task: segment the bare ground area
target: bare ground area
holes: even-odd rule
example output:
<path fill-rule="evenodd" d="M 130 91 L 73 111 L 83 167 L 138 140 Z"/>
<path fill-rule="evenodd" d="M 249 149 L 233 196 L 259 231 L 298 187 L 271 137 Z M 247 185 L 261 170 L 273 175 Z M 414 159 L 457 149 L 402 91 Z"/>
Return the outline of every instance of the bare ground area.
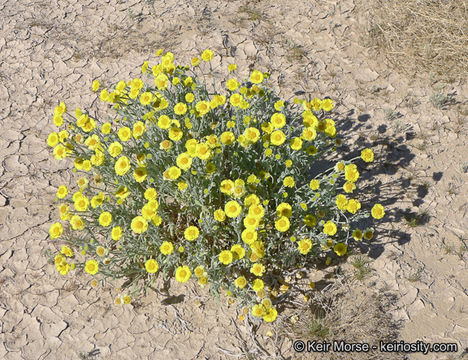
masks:
<path fill-rule="evenodd" d="M 412 76 L 390 65 L 385 56 L 363 46 L 362 29 L 369 15 L 358 1 L 195 1 L 27 1 L 0 0 L 0 359 L 199 359 L 262 358 L 279 359 L 320 358 L 322 354 L 295 354 L 291 339 L 320 335 L 321 326 L 329 327 L 325 333 L 344 340 L 375 343 L 382 338 L 411 341 L 458 343 L 458 353 L 386 354 L 375 351 L 368 354 L 327 354 L 334 359 L 397 359 L 460 359 L 468 346 L 467 245 L 468 146 L 467 141 L 468 83 L 452 78 L 434 78 L 420 71 Z M 376 166 L 363 170 L 367 194 L 380 200 L 389 216 L 376 233 L 377 241 L 360 249 L 369 264 L 352 265 L 352 256 L 347 263 L 306 276 L 320 284 L 328 277 L 349 279 L 333 300 L 322 299 L 321 316 L 310 316 L 301 300 L 280 314 L 276 325 L 255 325 L 237 320 L 238 312 L 222 298 L 218 302 L 194 284 L 172 287 L 170 300 L 152 293 L 130 305 L 115 306 L 112 301 L 118 290 L 110 284 L 93 287 L 85 274 L 61 277 L 47 260 L 45 251 L 59 248 L 48 236 L 48 227 L 57 218 L 54 199 L 57 186 L 70 180 L 67 164 L 54 161 L 44 141 L 52 127 L 53 106 L 64 100 L 70 110 L 79 107 L 87 109 L 98 102 L 89 87 L 95 78 L 106 84 L 138 76 L 144 60 L 153 60 L 157 47 L 173 52 L 178 62 L 185 63 L 208 47 L 219 54 L 217 74 L 224 73 L 227 65 L 235 61 L 246 76 L 250 67 L 270 72 L 285 98 L 300 90 L 313 97 L 330 97 L 336 102 L 336 125 L 350 151 L 368 146 L 376 150 Z"/>

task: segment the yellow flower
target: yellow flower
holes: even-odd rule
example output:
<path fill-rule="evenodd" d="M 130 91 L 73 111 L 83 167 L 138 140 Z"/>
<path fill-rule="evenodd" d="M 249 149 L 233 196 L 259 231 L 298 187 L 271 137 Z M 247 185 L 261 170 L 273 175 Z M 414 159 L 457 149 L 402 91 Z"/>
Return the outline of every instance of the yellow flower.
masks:
<path fill-rule="evenodd" d="M 291 145 L 290 145 L 292 150 L 300 150 L 302 147 L 303 142 L 302 141 L 300 138 L 296 137 L 291 140 Z"/>
<path fill-rule="evenodd" d="M 231 72 L 235 71 L 237 69 L 237 65 L 235 64 L 229 64 L 228 67 L 228 71 Z"/>
<path fill-rule="evenodd" d="M 315 129 L 311 128 L 306 128 L 304 129 L 303 130 L 302 135 L 301 135 L 304 140 L 308 141 L 312 141 L 316 138 L 317 134 Z"/>
<path fill-rule="evenodd" d="M 343 186 L 343 190 L 347 193 L 352 193 L 356 188 L 355 184 L 352 182 L 348 182 L 350 181 L 346 182 Z"/>
<path fill-rule="evenodd" d="M 233 254 L 234 259 L 237 260 L 242 259 L 245 255 L 245 249 L 240 244 L 236 244 L 231 247 L 231 251 Z"/>
<path fill-rule="evenodd" d="M 84 267 L 85 272 L 90 273 L 88 274 L 94 275 L 98 272 L 99 266 L 97 261 L 93 260 L 88 260 L 85 265 L 85 269 Z"/>
<path fill-rule="evenodd" d="M 301 254 L 305 255 L 309 253 L 312 248 L 312 241 L 308 238 L 301 240 L 297 243 L 298 245 L 298 250 L 299 250 Z"/>
<path fill-rule="evenodd" d="M 274 145 L 278 146 L 283 144 L 285 142 L 286 138 L 285 134 L 280 130 L 276 130 L 271 133 L 271 138 L 270 136 L 271 142 L 271 144 Z"/>
<path fill-rule="evenodd" d="M 264 287 L 264 283 L 263 280 L 259 279 L 255 279 L 252 284 L 252 286 L 253 290 L 257 292 L 261 291 Z M 261 272 L 262 274 L 264 273 L 262 272 Z M 256 265 L 255 263 L 254 266 Z M 256 264 L 259 265 L 261 264 Z M 262 264 L 261 266 L 263 266 Z M 261 276 L 260 274 L 259 276 Z"/>
<path fill-rule="evenodd" d="M 123 235 L 123 231 L 121 227 L 119 226 L 115 226 L 114 228 L 113 226 L 111 233 L 111 237 L 114 241 L 118 241 L 122 236 Z"/>
<path fill-rule="evenodd" d="M 117 156 L 122 152 L 123 148 L 122 144 L 121 144 L 118 142 L 114 142 L 110 144 L 108 148 L 108 151 L 111 156 L 115 158 Z"/>
<path fill-rule="evenodd" d="M 362 150 L 361 154 L 361 158 L 366 162 L 372 162 L 374 159 L 374 154 L 372 150 L 367 148 L 363 150 Z"/>
<path fill-rule="evenodd" d="M 219 222 L 223 222 L 226 218 L 226 216 L 225 212 L 221 209 L 217 209 L 216 211 L 215 209 L 214 216 L 215 220 Z"/>
<path fill-rule="evenodd" d="M 154 259 L 150 259 L 145 262 L 145 268 L 148 273 L 155 273 L 158 271 L 159 267 L 159 266 L 156 260 Z"/>
<path fill-rule="evenodd" d="M 55 222 L 57 223 L 52 224 L 49 230 L 49 234 L 51 238 L 51 239 L 55 239 L 59 237 L 60 237 L 63 232 L 63 228 L 61 224 L 62 223 Z"/>
<path fill-rule="evenodd" d="M 55 147 L 58 143 L 59 141 L 59 137 L 57 133 L 56 132 L 52 132 L 48 135 L 47 140 L 47 145 L 51 147 Z"/>
<path fill-rule="evenodd" d="M 140 138 L 144 133 L 146 131 L 146 127 L 144 123 L 141 121 L 137 121 L 133 126 L 133 137 L 136 139 Z"/>
<path fill-rule="evenodd" d="M 265 211 L 263 206 L 259 204 L 255 204 L 251 206 L 250 206 L 248 214 L 252 216 L 260 219 L 261 218 L 264 216 Z"/>
<path fill-rule="evenodd" d="M 260 134 L 259 130 L 255 128 L 249 127 L 244 131 L 244 135 L 247 140 L 251 143 L 256 143 L 260 138 Z"/>
<path fill-rule="evenodd" d="M 199 237 L 199 230 L 197 227 L 193 226 L 190 226 L 185 230 L 184 235 L 185 239 L 189 241 L 193 241 Z"/>
<path fill-rule="evenodd" d="M 227 265 L 228 265 L 232 262 L 233 258 L 233 255 L 231 251 L 227 250 L 223 250 L 219 255 L 219 260 L 222 264 Z"/>
<path fill-rule="evenodd" d="M 244 100 L 241 94 L 235 93 L 236 94 L 232 94 L 229 99 L 231 105 L 233 105 L 235 107 L 239 107 L 243 101 Z"/>
<path fill-rule="evenodd" d="M 343 243 L 337 243 L 334 247 L 334 251 L 338 256 L 342 256 L 346 254 L 347 250 L 347 245 Z"/>
<path fill-rule="evenodd" d="M 196 156 L 201 159 L 204 160 L 208 160 L 212 154 L 211 151 L 210 147 L 205 143 L 201 143 L 196 145 Z"/>
<path fill-rule="evenodd" d="M 85 224 L 81 217 L 78 215 L 73 215 L 70 219 L 70 223 L 72 230 L 83 230 Z"/>
<path fill-rule="evenodd" d="M 96 254 L 101 257 L 106 255 L 106 249 L 103 247 L 102 246 L 98 246 L 96 249 Z"/>
<path fill-rule="evenodd" d="M 133 175 L 134 179 L 139 183 L 141 183 L 146 180 L 147 176 L 147 170 L 143 167 L 139 167 L 134 170 Z"/>
<path fill-rule="evenodd" d="M 237 277 L 234 283 L 236 287 L 242 289 L 247 285 L 247 281 L 245 277 L 243 276 Z"/>
<path fill-rule="evenodd" d="M 256 317 L 261 317 L 265 314 L 266 310 L 261 304 L 257 304 L 252 307 L 252 315 Z"/>
<path fill-rule="evenodd" d="M 171 125 L 171 119 L 166 115 L 161 115 L 158 119 L 158 121 L 157 126 L 162 129 L 169 129 Z"/>
<path fill-rule="evenodd" d="M 275 221 L 275 227 L 278 231 L 282 232 L 286 232 L 289 228 L 290 226 L 290 222 L 288 218 L 284 216 L 281 217 Z"/>
<path fill-rule="evenodd" d="M 374 234 L 374 231 L 371 229 L 366 229 L 364 232 L 363 236 L 365 240 L 369 240 L 368 241 L 372 239 Z"/>
<path fill-rule="evenodd" d="M 67 246 L 62 246 L 61 251 L 61 253 L 65 255 L 67 257 L 72 257 L 74 254 L 73 250 Z"/>
<path fill-rule="evenodd" d="M 136 216 L 136 217 L 132 219 L 131 225 L 131 229 L 136 233 L 139 234 L 143 233 L 147 230 L 148 226 L 148 222 L 147 221 L 144 217 L 140 216 Z"/>
<path fill-rule="evenodd" d="M 149 92 L 145 92 L 140 95 L 140 103 L 145 106 L 150 104 L 152 102 L 153 98 L 153 94 Z"/>
<path fill-rule="evenodd" d="M 176 160 L 177 166 L 183 170 L 186 171 L 191 167 L 192 163 L 192 159 L 188 153 L 187 152 L 179 154 Z"/>
<path fill-rule="evenodd" d="M 144 196 L 147 201 L 156 199 L 157 195 L 157 193 L 156 189 L 153 188 L 149 188 L 145 190 Z"/>
<path fill-rule="evenodd" d="M 68 188 L 64 185 L 60 185 L 58 189 L 56 195 L 59 199 L 63 199 L 68 193 Z"/>
<path fill-rule="evenodd" d="M 203 265 L 200 265 L 196 267 L 194 271 L 196 277 L 198 278 L 202 277 L 206 275 L 205 269 L 204 269 Z"/>
<path fill-rule="evenodd" d="M 328 235 L 332 236 L 336 234 L 337 230 L 337 227 L 334 222 L 330 221 L 327 221 L 324 225 L 324 227 L 323 232 Z"/>
<path fill-rule="evenodd" d="M 174 113 L 177 115 L 184 115 L 187 111 L 187 105 L 181 102 L 178 102 L 174 107 Z"/>
<path fill-rule="evenodd" d="M 284 114 L 280 113 L 274 113 L 271 118 L 271 122 L 270 122 L 274 129 L 278 129 L 283 128 L 286 124 L 286 118 Z"/>
<path fill-rule="evenodd" d="M 208 49 L 204 50 L 201 56 L 203 60 L 203 61 L 208 62 L 212 59 L 214 55 L 212 51 Z"/>
<path fill-rule="evenodd" d="M 382 219 L 385 214 L 384 207 L 380 204 L 375 204 L 372 209 L 371 212 L 373 218 L 378 219 Z"/>
<path fill-rule="evenodd" d="M 256 231 L 251 229 L 246 229 L 242 232 L 241 236 L 242 240 L 247 244 L 249 245 L 253 243 L 257 238 L 258 235 Z"/>
<path fill-rule="evenodd" d="M 258 227 L 260 220 L 260 218 L 254 216 L 248 215 L 250 216 L 245 217 L 243 223 L 246 228 L 256 230 L 257 226 Z"/>
<path fill-rule="evenodd" d="M 332 110 L 333 106 L 333 101 L 331 99 L 325 98 L 321 103 L 321 108 L 326 111 L 328 112 Z"/>
<path fill-rule="evenodd" d="M 118 130 L 118 135 L 120 139 L 120 140 L 125 142 L 129 140 L 131 138 L 132 134 L 132 130 L 128 127 L 123 127 Z"/>
<path fill-rule="evenodd" d="M 101 84 L 100 84 L 99 80 L 94 80 L 92 83 L 92 87 L 91 87 L 93 92 L 97 92 L 98 91 Z"/>
<path fill-rule="evenodd" d="M 236 201 L 232 200 L 228 202 L 227 202 L 224 210 L 227 216 L 231 218 L 234 218 L 240 215 L 242 209 L 240 204 Z"/>
<path fill-rule="evenodd" d="M 283 181 L 283 185 L 286 187 L 290 187 L 290 188 L 294 187 L 295 183 L 294 178 L 290 176 L 287 176 Z"/>
<path fill-rule="evenodd" d="M 228 131 L 229 132 L 223 132 L 221 135 L 220 140 L 223 144 L 228 145 L 229 145 L 233 144 L 235 140 L 235 136 L 232 132 Z"/>
<path fill-rule="evenodd" d="M 179 141 L 183 136 L 183 131 L 178 127 L 174 126 L 170 129 L 169 134 L 169 138 L 174 141 Z"/>
<path fill-rule="evenodd" d="M 162 243 L 160 247 L 160 250 L 163 255 L 169 255 L 173 252 L 174 248 L 173 244 L 170 242 L 166 241 Z"/>
<path fill-rule="evenodd" d="M 254 70 L 251 75 L 250 77 L 250 81 L 255 84 L 260 84 L 263 80 L 264 78 L 263 73 L 257 70 Z"/>
<path fill-rule="evenodd" d="M 164 177 L 168 179 L 175 180 L 180 177 L 181 173 L 181 171 L 178 167 L 174 166 L 172 166 L 164 173 Z"/>
<path fill-rule="evenodd" d="M 361 207 L 361 206 L 360 202 L 354 199 L 350 199 L 347 204 L 346 206 L 346 210 L 353 214 L 355 214 Z"/>
<path fill-rule="evenodd" d="M 226 84 L 227 89 L 231 91 L 235 91 L 240 85 L 235 79 L 232 78 L 228 80 Z"/>
<path fill-rule="evenodd" d="M 110 225 L 112 221 L 112 216 L 110 212 L 104 211 L 106 212 L 102 212 L 99 217 L 99 222 L 101 226 L 106 227 Z"/>
<path fill-rule="evenodd" d="M 210 103 L 206 101 L 200 101 L 195 105 L 195 109 L 198 113 L 198 114 L 202 116 L 206 114 L 210 111 Z"/>
<path fill-rule="evenodd" d="M 345 195 L 341 194 L 338 194 L 336 198 L 336 204 L 339 210 L 345 210 L 348 203 L 348 200 Z"/>
<path fill-rule="evenodd" d="M 198 57 L 195 57 L 191 59 L 191 64 L 194 68 L 195 67 L 199 65 L 201 61 Z"/>
<path fill-rule="evenodd" d="M 87 197 L 83 196 L 79 196 L 77 200 L 74 203 L 76 211 L 78 211 L 83 212 L 87 210 L 89 205 L 89 201 Z"/>
<path fill-rule="evenodd" d="M 279 204 L 276 210 L 276 215 L 277 213 L 278 217 L 284 217 L 282 216 L 289 218 L 292 216 L 292 208 L 290 204 L 286 203 L 282 203 L 280 204 Z"/>
<path fill-rule="evenodd" d="M 267 309 L 265 314 L 263 316 L 263 320 L 267 322 L 273 322 L 277 317 L 277 311 L 275 308 L 271 307 L 272 308 Z"/>
<path fill-rule="evenodd" d="M 176 269 L 176 273 L 175 277 L 177 282 L 183 283 L 187 282 L 191 276 L 192 273 L 188 267 L 189 266 L 183 265 L 185 266 L 180 266 Z"/>
<path fill-rule="evenodd" d="M 251 267 L 250 272 L 256 276 L 260 277 L 263 276 L 263 275 L 265 271 L 266 270 L 264 265 L 259 263 L 254 263 Z M 255 289 L 253 290 L 257 291 L 260 289 Z"/>
<path fill-rule="evenodd" d="M 117 175 L 122 176 L 126 174 L 130 169 L 130 163 L 129 159 L 125 156 L 122 156 L 116 161 L 115 166 L 115 171 Z"/>
<path fill-rule="evenodd" d="M 354 239 L 354 240 L 358 241 L 362 240 L 363 235 L 360 229 L 356 228 L 353 232 L 352 235 Z"/>
<path fill-rule="evenodd" d="M 346 180 L 353 183 L 356 182 L 359 176 L 359 173 L 355 164 L 350 164 L 345 166 L 345 176 Z"/>

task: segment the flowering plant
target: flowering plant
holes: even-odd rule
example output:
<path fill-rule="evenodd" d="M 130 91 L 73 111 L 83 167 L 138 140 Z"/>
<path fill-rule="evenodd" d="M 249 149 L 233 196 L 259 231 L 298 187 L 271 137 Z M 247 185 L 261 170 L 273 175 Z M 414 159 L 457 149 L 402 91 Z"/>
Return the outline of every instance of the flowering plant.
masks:
<path fill-rule="evenodd" d="M 249 79 L 239 83 L 235 75 L 237 65 L 229 65 L 230 76 L 224 92 L 208 88 L 198 74 L 212 64 L 213 52 L 206 50 L 188 66 L 175 66 L 173 53 L 158 51 L 161 60 L 150 69 L 147 61 L 142 65 L 142 72 L 151 82 L 150 86 L 139 78 L 119 82 L 112 88 L 100 91 L 100 100 L 109 103 L 117 115 L 113 120 L 104 122 L 79 109 L 71 116 L 63 102 L 55 108 L 54 123 L 62 131 L 49 133 L 47 141 L 56 159 L 73 158 L 75 172 L 82 174 L 75 189 L 62 185 L 57 190 L 61 220 L 50 227 L 51 239 L 61 238 L 66 243 L 55 257 L 56 269 L 63 275 L 76 268 L 93 275 L 99 274 L 106 278 L 124 278 L 133 288 L 133 296 L 153 285 L 158 276 L 183 283 L 195 277 L 201 286 L 208 284 L 215 294 L 223 289 L 251 308 L 251 315 L 269 322 L 276 319 L 275 296 L 288 290 L 288 284 L 278 281 L 287 269 L 302 267 L 333 251 L 341 257 L 346 253 L 349 241 L 373 238 L 373 229 L 363 231 L 353 226 L 360 218 L 370 216 L 361 210 L 361 202 L 351 197 L 359 176 L 357 166 L 349 161 L 338 161 L 332 168 L 315 175 L 309 172 L 317 161 L 334 150 L 337 143 L 335 122 L 327 116 L 334 106 L 330 99 L 284 101 L 266 86 L 269 74 L 254 70 Z M 384 216 L 384 208 L 377 203 L 370 212 L 376 220 Z M 361 158 L 367 162 L 373 161 L 373 150 L 364 149 Z M 91 86 L 93 91 L 98 92 L 101 84 L 96 79 Z"/>

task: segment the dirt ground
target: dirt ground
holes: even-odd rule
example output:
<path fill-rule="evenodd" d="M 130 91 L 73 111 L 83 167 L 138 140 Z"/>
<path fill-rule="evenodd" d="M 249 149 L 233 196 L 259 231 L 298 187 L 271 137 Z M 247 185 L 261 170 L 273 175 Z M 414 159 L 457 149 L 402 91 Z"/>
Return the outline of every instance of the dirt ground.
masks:
<path fill-rule="evenodd" d="M 170 289 L 176 300 L 167 305 L 157 294 L 150 294 L 134 304 L 121 306 L 112 304 L 117 291 L 109 285 L 92 287 L 88 276 L 60 276 L 44 254 L 45 250 L 59 248 L 48 236 L 49 225 L 58 219 L 54 199 L 57 186 L 70 181 L 67 165 L 54 160 L 44 140 L 52 129 L 53 107 L 63 100 L 71 110 L 77 107 L 88 109 L 98 102 L 89 87 L 95 78 L 106 84 L 138 76 L 144 60 L 155 61 L 154 52 L 158 47 L 173 52 L 178 63 L 185 63 L 208 47 L 218 54 L 219 72 L 224 72 L 229 63 L 236 62 L 246 77 L 250 66 L 269 73 L 286 98 L 299 89 L 319 99 L 329 95 L 336 103 L 337 125 L 350 147 L 373 146 L 379 166 L 362 173 L 368 180 L 368 189 L 386 208 L 388 216 L 378 230 L 376 244 L 363 249 L 371 260 L 372 273 L 358 285 L 384 296 L 396 296 L 388 311 L 399 328 L 398 340 L 458 343 L 458 353 L 406 354 L 409 359 L 458 359 L 468 346 L 467 195 L 468 191 L 467 82 L 436 80 L 425 74 L 409 75 L 389 66 L 384 57 L 369 51 L 361 42 L 359 28 L 367 17 L 356 0 L 307 2 L 299 1 L 170 1 L 1 0 L 0 8 L 0 359 L 219 359 L 242 358 L 246 348 L 252 349 L 252 359 L 266 357 L 254 352 L 262 343 L 272 358 L 297 359 L 289 341 L 275 337 L 279 330 L 270 324 L 254 329 L 237 320 L 238 313 L 223 299 L 218 303 L 194 284 Z M 360 341 L 374 338 L 371 327 Z M 351 298 L 349 302 L 367 303 L 365 299 Z M 383 358 L 383 354 L 373 353 L 375 359 Z M 286 314 L 280 314 L 280 320 L 287 321 Z M 347 359 L 360 357 L 350 354 Z"/>

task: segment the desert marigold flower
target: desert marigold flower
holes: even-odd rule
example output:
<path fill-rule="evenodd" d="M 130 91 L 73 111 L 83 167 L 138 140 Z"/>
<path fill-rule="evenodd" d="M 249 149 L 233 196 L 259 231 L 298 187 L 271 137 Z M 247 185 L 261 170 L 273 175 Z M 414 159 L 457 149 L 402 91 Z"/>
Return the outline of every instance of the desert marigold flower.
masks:
<path fill-rule="evenodd" d="M 284 216 L 281 217 L 275 221 L 275 227 L 278 231 L 282 232 L 286 232 L 289 228 L 290 226 L 290 222 L 288 218 Z"/>
<path fill-rule="evenodd" d="M 260 304 L 257 304 L 252 307 L 252 311 L 251 312 L 253 316 L 258 317 L 262 317 L 265 313 L 266 309 Z"/>
<path fill-rule="evenodd" d="M 122 176 L 126 174 L 130 169 L 130 163 L 129 159 L 125 156 L 122 156 L 116 161 L 115 166 L 115 171 L 117 175 Z"/>
<path fill-rule="evenodd" d="M 228 202 L 227 202 L 224 210 L 227 216 L 231 218 L 234 218 L 238 216 L 241 212 L 242 208 L 240 204 L 236 201 L 232 200 Z"/>
<path fill-rule="evenodd" d="M 157 193 L 156 189 L 152 188 L 147 188 L 144 193 L 144 198 L 149 201 L 152 200 L 156 199 L 157 195 Z"/>
<path fill-rule="evenodd" d="M 136 216 L 136 217 L 132 219 L 131 226 L 131 228 L 135 233 L 140 234 L 145 232 L 148 228 L 148 223 L 146 219 L 144 217 L 140 216 Z"/>
<path fill-rule="evenodd" d="M 158 119 L 157 126 L 162 129 L 169 129 L 171 126 L 171 119 L 166 115 L 161 115 Z"/>
<path fill-rule="evenodd" d="M 210 111 L 210 103 L 206 101 L 200 101 L 195 105 L 195 109 L 198 113 L 198 114 L 202 116 L 206 114 Z"/>
<path fill-rule="evenodd" d="M 295 182 L 293 177 L 292 176 L 288 176 L 283 180 L 283 184 L 285 187 L 289 187 L 291 188 L 295 186 Z"/>
<path fill-rule="evenodd" d="M 60 237 L 63 232 L 63 228 L 61 223 L 55 222 L 57 223 L 52 224 L 49 230 L 49 234 L 51 238 L 51 239 L 55 239 L 59 237 Z"/>
<path fill-rule="evenodd" d="M 243 276 L 237 277 L 234 283 L 237 288 L 242 289 L 247 285 L 247 281 L 245 277 Z"/>
<path fill-rule="evenodd" d="M 67 257 L 73 257 L 74 253 L 72 249 L 70 247 L 66 246 L 62 246 L 61 251 L 61 253 L 65 255 Z"/>
<path fill-rule="evenodd" d="M 252 284 L 252 287 L 254 291 L 258 292 L 264 289 L 264 284 L 263 280 L 259 279 L 255 279 Z M 258 273 L 261 273 L 262 275 L 255 275 L 258 276 L 262 276 L 263 274 L 264 270 L 264 267 L 262 272 L 262 270 Z M 254 264 L 253 266 L 259 265 L 263 266 L 264 265 L 258 264 Z M 252 273 L 252 268 L 251 271 Z"/>
<path fill-rule="evenodd" d="M 123 148 L 122 144 L 118 142 L 114 142 L 110 144 L 108 148 L 108 151 L 111 156 L 115 158 L 116 157 L 122 152 Z"/>
<path fill-rule="evenodd" d="M 356 182 L 359 177 L 359 173 L 355 164 L 350 164 L 345 166 L 345 179 L 349 182 L 353 183 Z"/>
<path fill-rule="evenodd" d="M 88 198 L 82 195 L 83 196 L 78 197 L 76 201 L 74 203 L 75 209 L 76 211 L 83 212 L 87 210 L 89 205 L 89 201 Z"/>
<path fill-rule="evenodd" d="M 133 133 L 132 131 L 133 136 L 135 139 L 139 139 L 144 133 L 146 131 L 146 127 L 144 123 L 141 121 L 137 121 L 133 126 Z"/>
<path fill-rule="evenodd" d="M 280 113 L 274 113 L 271 117 L 270 122 L 274 129 L 278 129 L 283 128 L 286 124 L 286 118 L 284 114 Z"/>
<path fill-rule="evenodd" d="M 276 213 L 278 217 L 285 217 L 290 218 L 292 215 L 292 208 L 290 204 L 286 203 L 282 203 L 277 206 Z"/>
<path fill-rule="evenodd" d="M 376 219 L 382 219 L 385 214 L 384 207 L 380 204 L 375 204 L 372 209 L 371 212 L 372 217 Z"/>
<path fill-rule="evenodd" d="M 264 216 L 265 212 L 264 208 L 263 206 L 259 204 L 255 204 L 255 205 L 250 206 L 249 211 L 249 215 L 256 217 L 260 219 Z"/>
<path fill-rule="evenodd" d="M 339 243 L 334 246 L 334 251 L 338 256 L 342 256 L 346 254 L 347 250 L 347 245 L 343 243 Z"/>
<path fill-rule="evenodd" d="M 212 59 L 214 55 L 212 51 L 208 49 L 204 50 L 201 56 L 203 60 L 203 61 L 208 62 Z"/>
<path fill-rule="evenodd" d="M 205 143 L 198 143 L 196 147 L 196 156 L 202 160 L 208 160 L 211 156 L 212 153 L 210 147 Z"/>
<path fill-rule="evenodd" d="M 256 276 L 260 277 L 263 276 L 263 275 L 265 271 L 266 270 L 264 265 L 259 263 L 254 263 L 251 267 L 250 272 Z M 258 289 L 253 288 L 256 291 L 260 290 L 260 288 Z M 261 288 L 263 288 L 262 286 Z"/>
<path fill-rule="evenodd" d="M 324 225 L 324 227 L 323 232 L 328 235 L 332 236 L 336 234 L 337 230 L 337 227 L 335 223 L 331 221 L 327 221 Z"/>
<path fill-rule="evenodd" d="M 251 73 L 250 80 L 251 82 L 255 84 L 260 84 L 263 80 L 264 78 L 263 73 L 257 70 L 255 70 Z"/>
<path fill-rule="evenodd" d="M 90 273 L 88 274 L 94 275 L 98 272 L 99 268 L 99 265 L 97 261 L 93 260 L 88 260 L 85 265 L 85 269 L 84 267 L 85 272 Z"/>
<path fill-rule="evenodd" d="M 231 251 L 235 260 L 238 260 L 244 258 L 245 254 L 245 249 L 240 244 L 236 244 L 231 247 Z"/>
<path fill-rule="evenodd" d="M 119 135 L 120 140 L 125 142 L 129 140 L 131 138 L 132 134 L 132 130 L 128 127 L 125 126 L 125 127 L 120 128 L 118 132 L 118 137 Z"/>
<path fill-rule="evenodd" d="M 305 255 L 309 253 L 312 248 L 312 241 L 308 238 L 301 240 L 297 243 L 298 247 L 298 251 L 299 250 L 301 254 Z"/>
<path fill-rule="evenodd" d="M 352 182 L 348 182 L 350 181 L 346 182 L 343 186 L 343 190 L 347 193 L 352 193 L 356 188 L 355 184 Z"/>
<path fill-rule="evenodd" d="M 235 91 L 241 85 L 234 79 L 232 78 L 227 81 L 226 86 L 229 91 Z"/>
<path fill-rule="evenodd" d="M 267 309 L 265 313 L 262 318 L 263 318 L 264 321 L 269 322 L 273 322 L 277 317 L 277 311 L 275 308 L 271 307 L 272 308 Z"/>
<path fill-rule="evenodd" d="M 251 229 L 256 230 L 257 226 L 258 227 L 260 220 L 260 218 L 254 216 L 248 215 L 250 216 L 245 217 L 243 221 L 244 226 L 248 229 Z"/>
<path fill-rule="evenodd" d="M 295 137 L 291 140 L 291 144 L 290 145 L 292 150 L 300 150 L 302 147 L 303 142 L 300 138 L 296 137 Z"/>
<path fill-rule="evenodd" d="M 145 92 L 140 95 L 140 103 L 145 106 L 150 104 L 152 102 L 153 98 L 153 94 L 149 92 Z"/>
<path fill-rule="evenodd" d="M 353 231 L 352 235 L 354 239 L 354 240 L 358 241 L 362 240 L 363 235 L 361 230 L 357 228 Z"/>
<path fill-rule="evenodd" d="M 101 257 L 105 256 L 106 254 L 106 249 L 104 247 L 100 246 L 99 245 L 96 249 L 96 254 Z"/>
<path fill-rule="evenodd" d="M 230 265 L 228 264 L 232 263 L 233 257 L 233 255 L 231 251 L 229 250 L 223 250 L 219 255 L 219 262 L 225 265 Z"/>
<path fill-rule="evenodd" d="M 341 194 L 338 194 L 336 198 L 336 204 L 339 210 L 345 210 L 348 203 L 348 200 L 345 195 Z"/>
<path fill-rule="evenodd" d="M 246 229 L 242 232 L 241 236 L 242 240 L 247 244 L 249 245 L 253 243 L 257 238 L 258 235 L 256 231 L 252 229 Z"/>
<path fill-rule="evenodd" d="M 112 228 L 111 233 L 111 238 L 115 241 L 119 241 L 123 234 L 123 231 L 121 227 L 120 226 L 116 226 Z"/>
<path fill-rule="evenodd" d="M 194 273 L 197 278 L 199 278 L 205 276 L 206 272 L 204 266 L 202 265 L 197 266 L 194 270 Z"/>
<path fill-rule="evenodd" d="M 321 108 L 327 112 L 332 110 L 333 106 L 333 101 L 331 99 L 327 98 L 321 102 Z"/>
<path fill-rule="evenodd" d="M 147 172 L 146 168 L 142 167 L 139 167 L 134 170 L 133 175 L 134 179 L 139 183 L 141 183 L 146 180 L 147 176 Z"/>
<path fill-rule="evenodd" d="M 191 65 L 194 67 L 198 66 L 201 62 L 200 58 L 196 57 L 195 57 L 191 59 Z"/>
<path fill-rule="evenodd" d="M 363 238 L 368 241 L 372 239 L 374 234 L 374 231 L 371 229 L 366 229 L 363 234 Z"/>
<path fill-rule="evenodd" d="M 276 145 L 277 146 L 281 145 L 285 142 L 286 138 L 285 134 L 280 130 L 277 130 L 272 132 L 270 137 L 271 143 L 272 145 Z"/>
<path fill-rule="evenodd" d="M 177 115 L 184 115 L 187 111 L 187 105 L 181 102 L 178 102 L 174 107 L 174 113 Z"/>
<path fill-rule="evenodd" d="M 59 199 L 63 199 L 68 193 L 68 188 L 64 185 L 60 185 L 56 193 L 56 195 Z"/>
<path fill-rule="evenodd" d="M 346 210 L 351 213 L 354 214 L 361 208 L 361 203 L 358 201 L 354 199 L 350 199 L 347 204 L 346 206 Z"/>
<path fill-rule="evenodd" d="M 250 127 L 246 129 L 244 133 L 245 138 L 251 143 L 256 143 L 260 138 L 260 134 L 259 130 L 255 128 Z"/>
<path fill-rule="evenodd" d="M 99 89 L 101 84 L 100 84 L 99 80 L 95 80 L 92 82 L 92 86 L 91 87 L 93 92 L 97 92 Z"/>
<path fill-rule="evenodd" d="M 361 154 L 361 158 L 366 162 L 372 162 L 374 159 L 374 154 L 372 150 L 367 148 L 363 150 L 362 150 Z"/>
<path fill-rule="evenodd" d="M 176 269 L 176 273 L 175 276 L 177 282 L 183 283 L 187 282 L 191 276 L 191 270 L 187 267 L 189 266 L 183 265 L 185 266 L 180 266 Z"/>
<path fill-rule="evenodd" d="M 175 180 L 179 178 L 181 174 L 181 170 L 177 167 L 175 166 L 171 166 L 164 174 L 164 178 L 172 180 Z"/>
<path fill-rule="evenodd" d="M 59 142 L 59 137 L 57 133 L 56 132 L 52 132 L 48 135 L 47 140 L 47 145 L 51 147 L 55 147 Z"/>
<path fill-rule="evenodd" d="M 159 265 L 155 259 L 150 259 L 145 262 L 145 268 L 148 273 L 155 273 L 158 271 L 159 267 Z"/>
<path fill-rule="evenodd" d="M 197 227 L 193 226 L 190 226 L 185 230 L 184 235 L 185 239 L 189 241 L 193 241 L 199 237 L 199 230 Z"/>
<path fill-rule="evenodd" d="M 112 221 L 112 216 L 110 212 L 104 211 L 106 212 L 102 212 L 99 217 L 99 222 L 101 226 L 106 227 L 110 225 Z"/>

